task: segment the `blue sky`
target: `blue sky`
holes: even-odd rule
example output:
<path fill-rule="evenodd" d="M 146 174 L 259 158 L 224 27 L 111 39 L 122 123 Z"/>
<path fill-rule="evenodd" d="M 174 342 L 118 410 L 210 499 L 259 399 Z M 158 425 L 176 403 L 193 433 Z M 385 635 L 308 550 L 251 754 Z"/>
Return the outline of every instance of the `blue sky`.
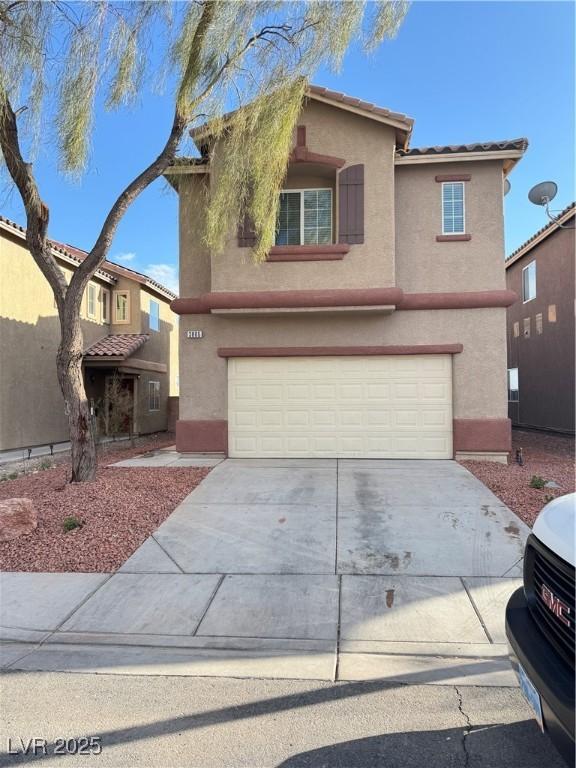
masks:
<path fill-rule="evenodd" d="M 414 2 L 396 38 L 366 58 L 358 49 L 351 50 L 339 74 L 321 71 L 314 77 L 314 82 L 410 115 L 416 120 L 411 146 L 473 142 L 526 136 L 530 142 L 529 151 L 510 176 L 512 189 L 505 201 L 507 253 L 511 251 L 547 222 L 544 211 L 527 202 L 528 189 L 541 180 L 555 179 L 560 189 L 552 208 L 561 209 L 574 199 L 574 90 L 574 45 L 575 5 L 571 2 Z M 155 155 L 167 137 L 172 109 L 168 96 L 147 95 L 135 109 L 113 114 L 98 110 L 91 159 L 84 178 L 75 182 L 59 175 L 49 146 L 42 148 L 36 166 L 41 192 L 51 210 L 50 236 L 89 250 L 110 205 L 123 186 Z M 110 253 L 110 259 L 149 274 L 165 284 L 175 286 L 178 256 L 177 197 L 162 179 L 149 188 L 132 207 L 121 224 Z M 4 191 L 0 196 L 0 213 L 23 224 L 25 220 L 19 196 Z"/>

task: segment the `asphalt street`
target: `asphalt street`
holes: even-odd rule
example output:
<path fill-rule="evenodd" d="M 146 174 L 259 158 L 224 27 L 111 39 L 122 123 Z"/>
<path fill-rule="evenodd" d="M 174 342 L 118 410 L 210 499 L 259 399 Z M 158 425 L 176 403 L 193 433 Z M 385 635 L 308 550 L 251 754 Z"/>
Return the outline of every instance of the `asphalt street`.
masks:
<path fill-rule="evenodd" d="M 0 766 L 33 765 L 108 768 L 171 767 L 202 768 L 370 768 L 374 766 L 385 768 L 565 768 L 547 737 L 541 734 L 517 688 L 402 685 L 379 680 L 337 683 L 304 681 L 60 673 L 10 671 L 0 676 L 1 706 Z M 54 755 L 56 744 L 61 749 L 92 749 L 81 737 L 96 737 L 96 755 Z"/>

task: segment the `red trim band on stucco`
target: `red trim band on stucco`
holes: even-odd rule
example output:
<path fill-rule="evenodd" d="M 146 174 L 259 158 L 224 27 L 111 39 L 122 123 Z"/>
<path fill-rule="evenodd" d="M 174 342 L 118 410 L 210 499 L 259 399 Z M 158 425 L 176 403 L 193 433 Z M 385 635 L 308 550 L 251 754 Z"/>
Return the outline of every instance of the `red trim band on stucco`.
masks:
<path fill-rule="evenodd" d="M 467 182 L 471 180 L 471 174 L 440 174 L 435 176 L 435 181 L 440 183 L 445 182 L 456 182 L 460 181 Z"/>
<path fill-rule="evenodd" d="M 292 151 L 290 157 L 290 163 L 304 163 L 319 164 L 341 169 L 346 163 L 345 159 L 332 156 L 311 152 L 304 146 L 296 146 Z"/>
<path fill-rule="evenodd" d="M 332 244 L 328 245 L 273 246 L 270 251 L 267 257 L 267 262 L 319 261 L 328 260 L 339 260 L 343 259 L 345 254 L 349 252 L 350 248 L 349 244 Z"/>
<path fill-rule="evenodd" d="M 423 310 L 493 308 L 508 307 L 517 301 L 518 297 L 514 291 L 508 290 L 491 291 L 436 293 L 419 293 L 405 294 L 400 302 L 396 306 L 396 310 Z"/>
<path fill-rule="evenodd" d="M 397 288 L 383 288 L 379 289 L 341 289 L 288 291 L 236 292 L 212 292 L 196 298 L 183 298 L 174 300 L 171 304 L 172 310 L 178 314 L 201 314 L 208 313 L 213 309 L 263 309 L 362 306 L 396 305 L 402 298 L 402 291 Z"/>
<path fill-rule="evenodd" d="M 511 421 L 507 418 L 488 418 L 484 419 L 453 419 L 453 443 L 455 452 L 509 452 L 511 448 Z"/>
<path fill-rule="evenodd" d="M 402 355 L 447 354 L 457 354 L 463 352 L 463 345 L 459 343 L 452 344 L 422 345 L 357 346 L 293 347 L 246 347 L 218 348 L 217 352 L 219 356 L 224 358 L 237 357 L 303 357 L 326 356 L 369 356 Z"/>
<path fill-rule="evenodd" d="M 470 234 L 456 234 L 452 235 L 436 235 L 436 242 L 460 242 L 469 241 L 472 239 Z"/>
<path fill-rule="evenodd" d="M 176 451 L 181 452 L 223 452 L 227 455 L 228 443 L 228 420 L 177 420 L 176 425 Z"/>
<path fill-rule="evenodd" d="M 510 290 L 433 293 L 404 293 L 400 288 L 383 288 L 381 289 L 345 289 L 290 291 L 234 292 L 211 292 L 198 297 L 176 299 L 170 304 L 172 311 L 179 315 L 194 314 L 208 314 L 213 309 L 295 308 L 393 305 L 398 310 L 407 310 L 497 308 L 510 306 L 518 300 L 517 294 Z"/>

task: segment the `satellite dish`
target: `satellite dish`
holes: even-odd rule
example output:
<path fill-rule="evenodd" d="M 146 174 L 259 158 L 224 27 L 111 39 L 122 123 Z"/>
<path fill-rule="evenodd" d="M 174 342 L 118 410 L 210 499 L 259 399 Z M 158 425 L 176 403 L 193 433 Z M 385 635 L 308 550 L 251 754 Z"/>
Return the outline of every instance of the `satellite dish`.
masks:
<path fill-rule="evenodd" d="M 508 179 L 505 179 L 504 184 L 504 195 L 507 195 L 509 192 L 511 188 L 511 185 Z"/>
<path fill-rule="evenodd" d="M 534 204 L 542 206 L 546 206 L 549 202 L 553 200 L 557 193 L 557 186 L 555 182 L 549 181 L 543 182 L 536 185 L 529 191 L 528 196 L 529 200 Z"/>

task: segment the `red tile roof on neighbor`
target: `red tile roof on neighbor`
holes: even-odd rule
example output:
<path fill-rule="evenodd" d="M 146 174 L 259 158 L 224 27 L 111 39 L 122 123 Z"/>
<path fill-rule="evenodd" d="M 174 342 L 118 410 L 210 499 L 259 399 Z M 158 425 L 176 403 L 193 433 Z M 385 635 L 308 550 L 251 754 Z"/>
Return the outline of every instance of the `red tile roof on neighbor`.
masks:
<path fill-rule="evenodd" d="M 166 298 L 171 300 L 178 297 L 174 293 L 153 279 L 141 273 L 106 260 L 103 265 L 96 273 L 98 275 L 103 275 L 110 280 L 115 280 L 114 275 L 120 275 L 126 277 L 157 291 Z M 87 256 L 88 252 L 71 245 L 50 239 L 49 243 L 51 247 L 56 253 L 60 253 L 72 259 L 78 263 L 82 262 Z M 4 225 L 7 229 L 12 230 L 24 240 L 26 236 L 26 229 L 0 214 L 0 225 Z"/>
<path fill-rule="evenodd" d="M 91 345 L 84 353 L 84 357 L 112 357 L 119 358 L 123 360 L 131 355 L 144 345 L 150 337 L 148 334 L 110 334 Z"/>
<path fill-rule="evenodd" d="M 531 248 L 561 226 L 558 226 L 576 215 L 576 202 L 572 202 L 555 216 L 556 221 L 550 221 L 545 225 L 534 233 L 531 237 L 509 255 L 506 259 L 506 268 L 509 266 L 524 254 L 531 250 Z M 570 229 L 574 229 L 571 225 Z"/>
<path fill-rule="evenodd" d="M 0 216 L 0 226 L 18 235 L 21 239 L 25 240 L 26 236 L 26 229 L 9 219 L 1 215 Z M 73 252 L 83 253 L 74 248 L 69 247 L 67 248 L 61 244 L 54 241 L 49 241 L 50 244 L 53 251 L 60 253 L 78 262 L 82 260 Z M 102 269 L 98 269 L 96 273 L 97 276 L 102 276 L 111 281 L 115 281 L 114 276 Z"/>
<path fill-rule="evenodd" d="M 104 268 L 114 274 L 121 275 L 159 291 L 171 299 L 177 298 L 176 294 L 148 276 L 131 269 L 106 260 L 103 263 Z M 88 252 L 67 244 L 51 240 L 51 244 L 58 250 L 62 250 L 65 253 L 67 253 L 80 262 L 87 258 Z"/>
<path fill-rule="evenodd" d="M 401 157 L 423 155 L 438 155 L 462 153 L 491 152 L 506 151 L 510 150 L 525 151 L 528 146 L 528 140 L 525 138 L 516 138 L 518 139 L 484 142 L 477 142 L 471 144 L 417 147 L 404 150 L 400 149 L 396 153 Z"/>

